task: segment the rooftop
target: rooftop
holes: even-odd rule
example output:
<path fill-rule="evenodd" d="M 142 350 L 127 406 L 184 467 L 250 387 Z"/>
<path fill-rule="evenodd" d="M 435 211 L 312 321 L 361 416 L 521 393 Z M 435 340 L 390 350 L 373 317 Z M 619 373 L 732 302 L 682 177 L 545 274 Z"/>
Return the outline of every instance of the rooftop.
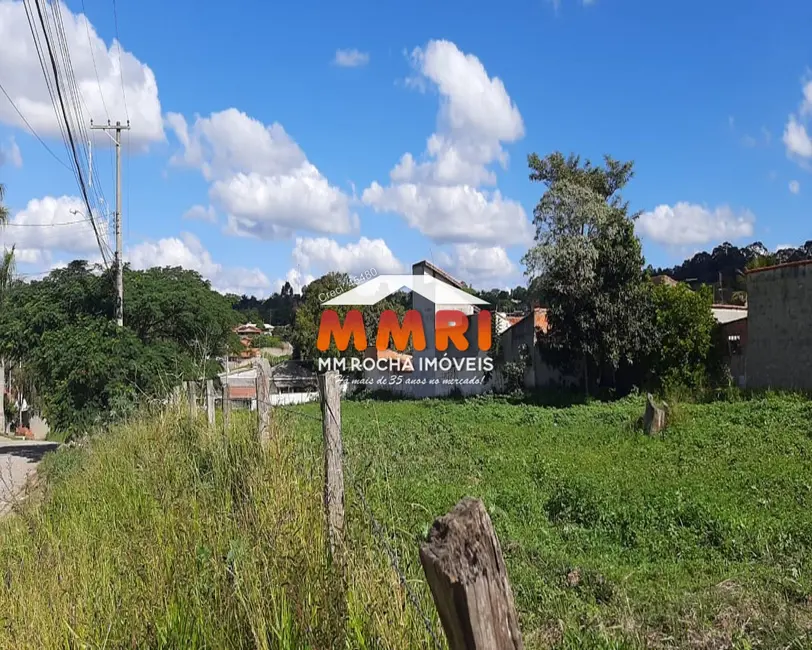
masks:
<path fill-rule="evenodd" d="M 426 260 L 422 260 L 414 264 L 413 268 L 421 265 L 435 274 L 449 284 L 459 289 L 464 289 L 466 285 L 432 263 Z"/>
<path fill-rule="evenodd" d="M 794 267 L 798 267 L 812 265 L 812 260 L 799 260 L 801 261 L 789 262 L 771 266 L 763 267 L 746 271 L 746 275 L 754 274 Z"/>

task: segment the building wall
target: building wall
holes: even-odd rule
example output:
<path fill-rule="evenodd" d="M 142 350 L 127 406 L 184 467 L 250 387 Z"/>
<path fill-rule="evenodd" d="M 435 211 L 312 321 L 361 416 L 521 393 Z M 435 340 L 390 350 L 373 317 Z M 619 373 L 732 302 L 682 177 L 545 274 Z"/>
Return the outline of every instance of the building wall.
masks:
<path fill-rule="evenodd" d="M 436 304 L 414 291 L 412 308 L 420 312 L 423 322 L 426 341 L 426 349 L 422 351 L 415 351 L 413 355 L 415 372 L 411 373 L 412 378 L 429 380 L 438 378 L 439 384 L 422 384 L 412 385 L 402 391 L 421 398 L 447 395 L 457 390 L 465 395 L 480 393 L 484 391 L 484 373 L 451 370 L 447 372 L 420 371 L 420 359 L 449 357 L 453 359 L 483 356 L 487 355 L 478 350 L 476 342 L 476 322 L 475 309 L 470 305 L 450 305 Z M 468 350 L 460 352 L 451 344 L 446 352 L 438 352 L 435 347 L 435 313 L 442 310 L 457 310 L 469 316 L 469 325 L 466 336 L 469 342 Z M 443 281 L 447 280 L 420 262 L 412 266 L 413 275 L 429 275 Z M 444 383 L 445 382 L 467 380 L 483 380 L 481 384 Z"/>
<path fill-rule="evenodd" d="M 557 370 L 544 361 L 535 340 L 536 333 L 534 316 L 530 315 L 508 329 L 502 334 L 500 358 L 497 367 L 506 362 L 519 362 L 521 358 L 521 351 L 524 345 L 530 354 L 530 365 L 525 369 L 524 378 L 524 387 L 529 390 L 539 389 L 552 385 L 568 385 L 577 384 L 577 380 L 563 375 Z M 493 389 L 499 391 L 504 389 L 504 381 L 501 375 L 497 371 Z"/>
<path fill-rule="evenodd" d="M 812 390 L 812 264 L 793 264 L 753 272 L 748 275 L 748 319 L 746 367 L 747 386 L 754 388 L 768 388 L 798 390 Z"/>

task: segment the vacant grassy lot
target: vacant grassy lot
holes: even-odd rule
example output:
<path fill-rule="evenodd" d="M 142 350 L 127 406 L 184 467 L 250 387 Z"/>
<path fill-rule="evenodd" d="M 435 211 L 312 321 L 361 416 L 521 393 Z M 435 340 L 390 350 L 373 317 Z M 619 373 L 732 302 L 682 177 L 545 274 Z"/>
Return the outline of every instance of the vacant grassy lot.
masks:
<path fill-rule="evenodd" d="M 492 400 L 401 402 L 344 402 L 342 415 L 346 453 L 352 474 L 403 555 L 403 561 L 417 582 L 422 576 L 416 556 L 417 544 L 435 516 L 442 514 L 464 495 L 481 496 L 489 510 L 503 545 L 528 647 L 582 648 L 812 648 L 812 403 L 798 398 L 767 398 L 756 400 L 680 407 L 665 439 L 649 439 L 634 431 L 634 421 L 642 412 L 642 399 L 557 409 L 511 404 Z M 276 413 L 284 430 L 296 431 L 302 454 L 320 446 L 319 422 L 286 413 Z M 313 404 L 300 409 L 315 416 L 319 409 Z"/>
<path fill-rule="evenodd" d="M 365 525 L 350 517 L 348 535 L 353 542 L 347 553 L 347 599 L 341 596 L 341 577 L 327 555 L 322 512 L 321 453 L 317 447 L 294 454 L 290 436 L 276 435 L 276 442 L 264 454 L 258 446 L 255 418 L 241 418 L 228 436 L 176 415 L 150 418 L 103 433 L 84 449 L 62 450 L 45 459 L 41 467 L 45 485 L 39 504 L 28 502 L 16 515 L 0 521 L 0 648 L 17 650 L 144 648 L 175 650 L 230 649 L 421 648 L 427 635 L 422 621 L 406 603 L 396 577 Z"/>

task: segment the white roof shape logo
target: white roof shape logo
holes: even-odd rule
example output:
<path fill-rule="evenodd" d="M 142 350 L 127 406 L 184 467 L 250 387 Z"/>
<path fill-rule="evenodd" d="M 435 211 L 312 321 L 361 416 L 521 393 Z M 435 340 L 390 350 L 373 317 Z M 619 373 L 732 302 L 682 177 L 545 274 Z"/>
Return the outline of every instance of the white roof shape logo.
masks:
<path fill-rule="evenodd" d="M 404 287 L 417 293 L 436 304 L 447 305 L 487 305 L 488 302 L 455 287 L 434 277 L 426 275 L 379 275 L 321 304 L 328 306 L 352 306 L 373 305 Z"/>

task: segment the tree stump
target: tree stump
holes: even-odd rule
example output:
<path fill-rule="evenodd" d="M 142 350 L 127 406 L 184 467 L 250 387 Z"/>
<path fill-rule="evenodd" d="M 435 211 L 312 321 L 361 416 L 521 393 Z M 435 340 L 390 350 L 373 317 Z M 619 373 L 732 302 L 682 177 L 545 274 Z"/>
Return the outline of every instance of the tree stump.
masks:
<path fill-rule="evenodd" d="M 666 411 L 662 408 L 658 407 L 655 403 L 652 395 L 648 393 L 645 412 L 643 418 L 643 429 L 646 434 L 650 436 L 660 433 L 666 428 L 667 424 Z"/>
<path fill-rule="evenodd" d="M 426 541 L 420 548 L 420 559 L 451 650 L 523 650 L 523 644 L 512 594 L 499 542 L 484 506 L 478 499 L 464 498 L 449 513 L 435 521 Z"/>

